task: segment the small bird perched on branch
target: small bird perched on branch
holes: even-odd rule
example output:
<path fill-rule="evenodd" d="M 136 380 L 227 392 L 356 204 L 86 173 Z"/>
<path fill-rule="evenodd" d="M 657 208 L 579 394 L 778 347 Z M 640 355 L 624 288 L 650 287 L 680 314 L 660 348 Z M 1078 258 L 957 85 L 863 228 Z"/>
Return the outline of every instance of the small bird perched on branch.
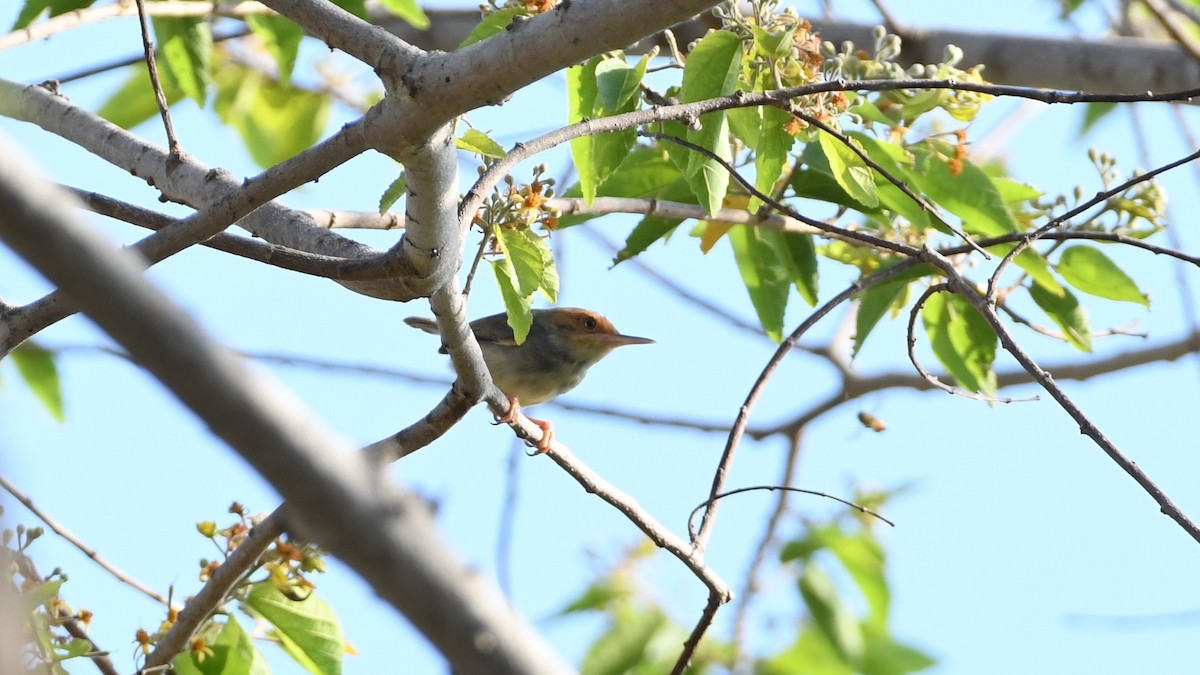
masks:
<path fill-rule="evenodd" d="M 618 346 L 654 343 L 649 339 L 620 334 L 608 319 L 593 311 L 577 308 L 534 309 L 532 325 L 525 341 L 518 346 L 504 312 L 470 322 L 470 327 L 481 347 L 484 360 L 497 387 L 506 394 L 510 404 L 508 412 L 498 419 L 498 423 L 509 423 L 515 420 L 522 404 L 533 405 L 551 400 L 580 384 L 589 368 Z M 549 421 L 528 418 L 544 431 L 536 455 L 548 450 L 553 434 L 553 425 Z M 409 325 L 432 334 L 441 334 L 435 320 L 410 316 L 404 320 Z M 448 353 L 444 344 L 438 352 Z"/>

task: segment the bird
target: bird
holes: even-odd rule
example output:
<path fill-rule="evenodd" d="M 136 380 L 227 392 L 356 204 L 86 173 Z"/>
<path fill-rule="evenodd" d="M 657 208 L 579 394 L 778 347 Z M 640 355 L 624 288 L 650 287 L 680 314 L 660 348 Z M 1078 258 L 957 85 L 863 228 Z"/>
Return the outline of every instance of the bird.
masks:
<path fill-rule="evenodd" d="M 620 334 L 609 320 L 597 312 L 580 308 L 553 308 L 533 311 L 532 325 L 524 342 L 517 344 L 506 314 L 500 313 L 475 320 L 469 324 L 482 350 L 483 357 L 495 384 L 507 397 L 510 405 L 507 413 L 497 419 L 497 423 L 513 423 L 522 405 L 530 406 L 549 401 L 579 385 L 589 369 L 616 348 L 624 345 L 651 344 L 654 340 Z M 534 455 L 548 451 L 553 435 L 553 425 L 545 420 L 527 418 L 544 431 Z M 434 320 L 421 317 L 409 317 L 404 320 L 407 325 L 440 336 L 440 329 Z M 448 353 L 444 343 L 438 352 Z"/>

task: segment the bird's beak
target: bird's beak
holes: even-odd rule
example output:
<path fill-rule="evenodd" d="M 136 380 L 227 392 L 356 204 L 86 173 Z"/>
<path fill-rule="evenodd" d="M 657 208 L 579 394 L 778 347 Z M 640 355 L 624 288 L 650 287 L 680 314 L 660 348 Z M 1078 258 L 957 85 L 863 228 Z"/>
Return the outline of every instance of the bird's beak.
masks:
<path fill-rule="evenodd" d="M 618 334 L 605 334 L 593 336 L 600 339 L 604 345 L 610 348 L 615 348 L 620 346 L 640 344 L 652 344 L 656 342 L 652 339 Z"/>

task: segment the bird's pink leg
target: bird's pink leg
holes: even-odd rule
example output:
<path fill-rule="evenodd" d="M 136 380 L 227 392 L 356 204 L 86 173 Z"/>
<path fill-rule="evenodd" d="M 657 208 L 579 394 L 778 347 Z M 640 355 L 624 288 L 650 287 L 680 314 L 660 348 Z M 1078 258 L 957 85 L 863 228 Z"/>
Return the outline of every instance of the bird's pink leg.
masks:
<path fill-rule="evenodd" d="M 539 427 L 543 432 L 541 440 L 535 446 L 537 449 L 535 455 L 544 453 L 548 451 L 553 437 L 553 424 L 549 421 L 528 417 L 529 421 Z M 520 412 L 520 407 L 518 399 L 515 395 L 505 393 L 509 404 L 508 411 L 503 415 L 496 418 L 496 423 L 514 424 Z"/>

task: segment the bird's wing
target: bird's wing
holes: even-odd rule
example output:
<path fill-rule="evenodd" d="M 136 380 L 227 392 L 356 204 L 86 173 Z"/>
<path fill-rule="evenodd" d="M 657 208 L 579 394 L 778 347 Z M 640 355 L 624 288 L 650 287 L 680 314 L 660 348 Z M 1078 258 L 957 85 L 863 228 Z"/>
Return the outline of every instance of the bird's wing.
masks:
<path fill-rule="evenodd" d="M 507 346 L 516 346 L 514 334 L 507 321 L 507 315 L 502 313 L 479 319 L 471 322 L 470 326 L 478 341 Z"/>

